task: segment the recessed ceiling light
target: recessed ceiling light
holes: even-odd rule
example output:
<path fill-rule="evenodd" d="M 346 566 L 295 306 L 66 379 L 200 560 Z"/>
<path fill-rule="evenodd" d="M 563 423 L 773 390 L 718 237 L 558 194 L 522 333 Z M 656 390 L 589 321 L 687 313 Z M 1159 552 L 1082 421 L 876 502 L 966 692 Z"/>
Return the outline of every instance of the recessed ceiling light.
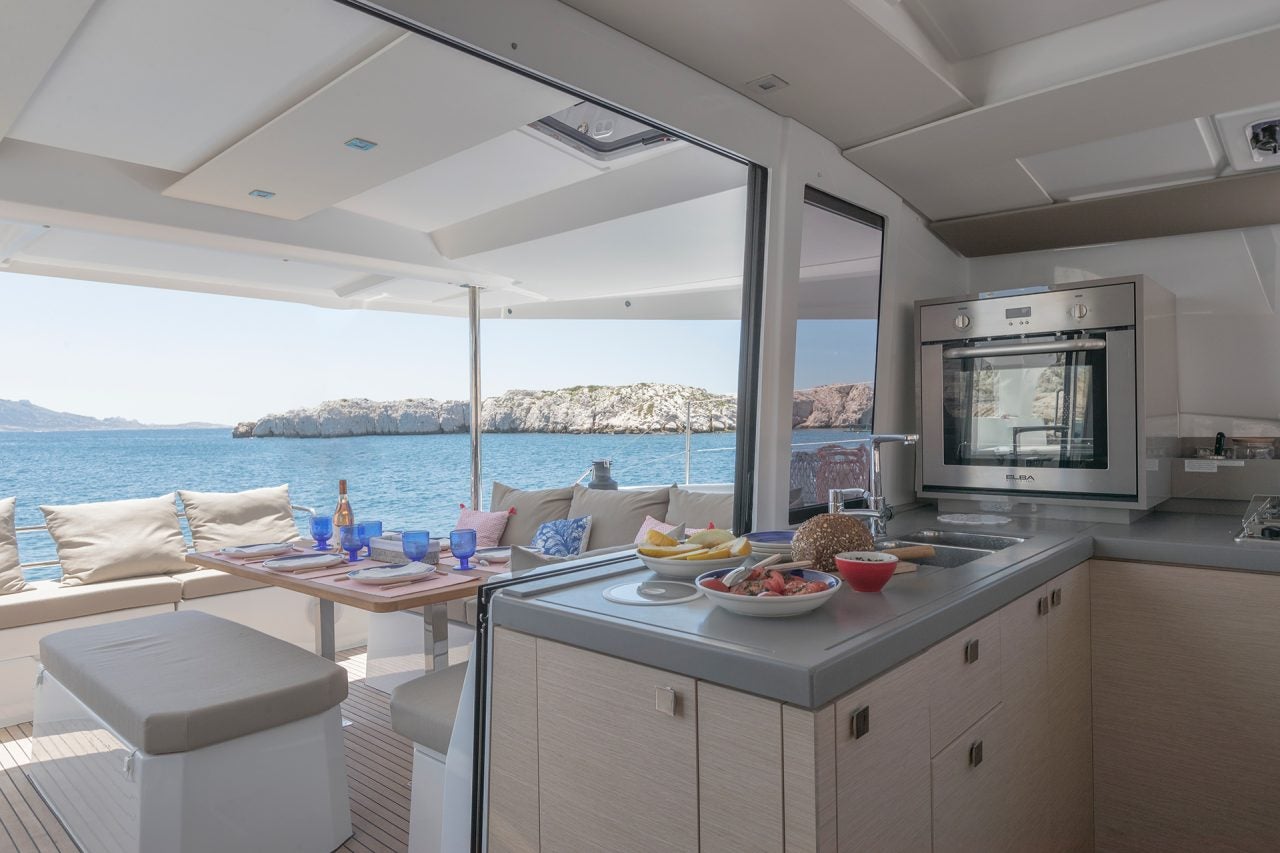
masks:
<path fill-rule="evenodd" d="M 275 192 L 261 189 L 253 189 L 248 193 L 251 197 L 263 199 L 268 199 L 273 198 L 276 194 Z"/>
<path fill-rule="evenodd" d="M 771 74 L 752 80 L 745 84 L 747 88 L 752 88 L 762 92 L 771 92 L 789 86 L 788 82 L 774 74 Z"/>
<path fill-rule="evenodd" d="M 350 139 L 344 143 L 345 146 L 360 151 L 368 151 L 378 146 L 378 143 L 357 137 Z"/>

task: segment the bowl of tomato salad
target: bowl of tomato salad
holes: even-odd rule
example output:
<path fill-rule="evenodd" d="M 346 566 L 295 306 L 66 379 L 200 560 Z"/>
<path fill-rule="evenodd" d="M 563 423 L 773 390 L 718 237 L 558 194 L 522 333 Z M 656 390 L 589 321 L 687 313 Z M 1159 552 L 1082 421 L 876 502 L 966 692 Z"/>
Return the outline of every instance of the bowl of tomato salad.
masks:
<path fill-rule="evenodd" d="M 694 582 L 714 605 L 741 615 L 764 617 L 783 617 L 799 615 L 815 610 L 836 594 L 842 583 L 839 577 L 811 569 L 767 569 L 754 569 L 743 579 L 728 588 L 723 579 L 732 569 L 718 569 L 700 574 Z"/>

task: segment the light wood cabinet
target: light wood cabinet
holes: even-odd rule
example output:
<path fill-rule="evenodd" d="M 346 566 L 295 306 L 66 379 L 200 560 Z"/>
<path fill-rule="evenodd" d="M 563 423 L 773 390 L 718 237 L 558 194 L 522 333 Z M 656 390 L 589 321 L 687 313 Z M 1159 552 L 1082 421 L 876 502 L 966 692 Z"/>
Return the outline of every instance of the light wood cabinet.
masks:
<path fill-rule="evenodd" d="M 835 707 L 838 838 L 840 851 L 929 851 L 931 836 L 931 809 L 928 684 L 924 659 L 917 657 L 838 700 Z"/>
<path fill-rule="evenodd" d="M 1011 750 L 1003 705 L 998 705 L 941 751 L 932 761 L 932 832 L 934 853 L 998 853 L 1015 850 L 1009 834 L 1009 809 L 1006 799 L 1009 782 L 1009 765 Z"/>
<path fill-rule="evenodd" d="M 1001 691 L 1001 647 L 999 614 L 992 614 L 933 646 L 922 655 L 929 692 L 931 754 L 936 755 L 960 734 L 999 703 Z"/>
<path fill-rule="evenodd" d="M 539 640 L 537 651 L 537 731 L 539 762 L 539 806 L 541 849 L 547 851 L 616 851 L 626 853 L 697 851 L 699 846 L 697 716 L 695 683 L 693 679 L 557 643 Z"/>
<path fill-rule="evenodd" d="M 1280 576 L 1095 560 L 1091 566 L 1095 772 L 1097 849 L 1101 851 L 1274 851 L 1280 848 L 1280 637 Z"/>
<path fill-rule="evenodd" d="M 488 838 L 490 853 L 535 853 L 540 849 L 538 784 L 539 776 L 537 682 L 537 639 L 502 628 L 494 631 L 494 653 L 492 677 L 492 704 L 489 747 L 489 812 Z"/>
<path fill-rule="evenodd" d="M 783 850 L 783 797 L 779 795 L 783 785 L 783 742 L 777 735 L 782 725 L 781 703 L 700 681 L 697 686 L 698 736 L 698 783 L 701 853 L 737 853 L 777 851 Z"/>
<path fill-rule="evenodd" d="M 1010 754 L 1008 758 L 1010 835 L 1026 851 L 1041 851 L 1045 836 L 1045 813 L 1051 805 L 1051 798 L 1043 785 L 1049 775 L 1049 743 L 1052 737 L 1049 719 L 1048 628 L 1049 603 L 1047 587 L 1041 587 L 1006 606 L 999 612 L 1004 655 L 1002 661 L 1004 700 Z"/>

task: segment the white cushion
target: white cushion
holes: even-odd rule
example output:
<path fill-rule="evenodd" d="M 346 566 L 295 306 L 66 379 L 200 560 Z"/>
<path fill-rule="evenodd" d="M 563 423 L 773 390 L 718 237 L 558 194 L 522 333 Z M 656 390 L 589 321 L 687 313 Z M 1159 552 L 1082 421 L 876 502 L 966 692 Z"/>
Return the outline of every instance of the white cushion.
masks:
<path fill-rule="evenodd" d="M 224 547 L 274 542 L 290 542 L 301 538 L 291 509 L 288 484 L 231 493 L 178 491 L 184 507 L 195 551 L 209 551 Z"/>
<path fill-rule="evenodd" d="M 149 577 L 140 577 L 68 587 L 53 581 L 36 581 L 27 585 L 27 589 L 11 597 L 0 597 L 0 629 L 5 631 L 4 657 L 11 657 L 12 647 L 9 643 L 9 630 L 31 625 L 45 625 L 60 629 L 63 623 L 83 617 L 160 605 L 174 605 L 181 599 L 182 584 L 168 575 Z"/>
<path fill-rule="evenodd" d="M 24 591 L 27 587 L 21 571 L 15 531 L 15 513 L 16 499 L 12 497 L 0 499 L 0 595 Z"/>
<path fill-rule="evenodd" d="M 51 536 L 55 542 L 63 573 L 62 584 L 68 586 L 183 571 L 190 567 L 184 562 L 186 547 L 176 512 L 175 494 L 171 493 L 161 497 L 74 505 L 40 506 Z"/>

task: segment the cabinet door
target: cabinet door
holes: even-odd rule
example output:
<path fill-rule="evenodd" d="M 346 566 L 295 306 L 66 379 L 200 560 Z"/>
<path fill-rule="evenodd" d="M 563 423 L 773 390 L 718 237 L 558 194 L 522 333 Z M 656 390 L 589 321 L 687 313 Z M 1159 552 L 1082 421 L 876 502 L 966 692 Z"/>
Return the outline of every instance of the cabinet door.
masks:
<path fill-rule="evenodd" d="M 541 849 L 548 851 L 696 851 L 698 847 L 698 780 L 695 681 L 685 677 L 541 639 L 537 651 L 538 688 L 537 693 Z"/>
<path fill-rule="evenodd" d="M 1089 573 L 1088 563 L 1073 569 L 1047 585 L 1051 605 L 1047 621 L 1048 729 L 1048 772 L 1045 777 L 1047 832 L 1050 849 L 1056 851 L 1093 851 L 1093 753 Z"/>
<path fill-rule="evenodd" d="M 538 787 L 539 768 L 537 714 L 537 642 L 536 638 L 499 627 L 494 632 L 492 669 L 489 756 L 489 853 L 536 853 L 539 849 L 539 820 Z"/>
<path fill-rule="evenodd" d="M 1048 625 L 1050 608 L 1048 587 L 1041 587 L 1000 610 L 1002 682 L 1004 710 L 1010 753 L 1008 757 L 1010 833 L 1017 850 L 1040 851 L 1046 848 L 1044 812 L 1052 805 L 1046 782 L 1051 776 L 1049 765 L 1050 744 L 1053 734 L 1050 724 L 1048 671 L 1047 666 Z"/>
<path fill-rule="evenodd" d="M 1275 851 L 1280 848 L 1280 665 L 1280 575 L 1094 560 L 1090 565 L 1093 679 L 1096 842 L 1098 851 Z"/>
<path fill-rule="evenodd" d="M 783 740 L 773 735 L 782 728 L 782 703 L 704 682 L 697 683 L 699 798 L 701 853 L 745 853 L 749 851 L 779 851 L 783 849 Z"/>
<path fill-rule="evenodd" d="M 1010 747 L 1004 723 L 1004 706 L 999 705 L 962 734 L 933 759 L 933 853 L 996 853 L 1021 850 L 1013 845 L 1009 831 L 1009 808 L 1005 798 L 1008 790 Z"/>
<path fill-rule="evenodd" d="M 930 847 L 931 821 L 930 811 L 929 698 L 925 663 L 922 657 L 902 665 L 839 700 L 836 705 L 836 751 L 838 847 L 839 851 L 928 851 Z"/>
<path fill-rule="evenodd" d="M 923 654 L 929 691 L 931 754 L 936 754 L 1001 701 L 1001 644 L 999 614 L 994 613 L 935 645 Z"/>

